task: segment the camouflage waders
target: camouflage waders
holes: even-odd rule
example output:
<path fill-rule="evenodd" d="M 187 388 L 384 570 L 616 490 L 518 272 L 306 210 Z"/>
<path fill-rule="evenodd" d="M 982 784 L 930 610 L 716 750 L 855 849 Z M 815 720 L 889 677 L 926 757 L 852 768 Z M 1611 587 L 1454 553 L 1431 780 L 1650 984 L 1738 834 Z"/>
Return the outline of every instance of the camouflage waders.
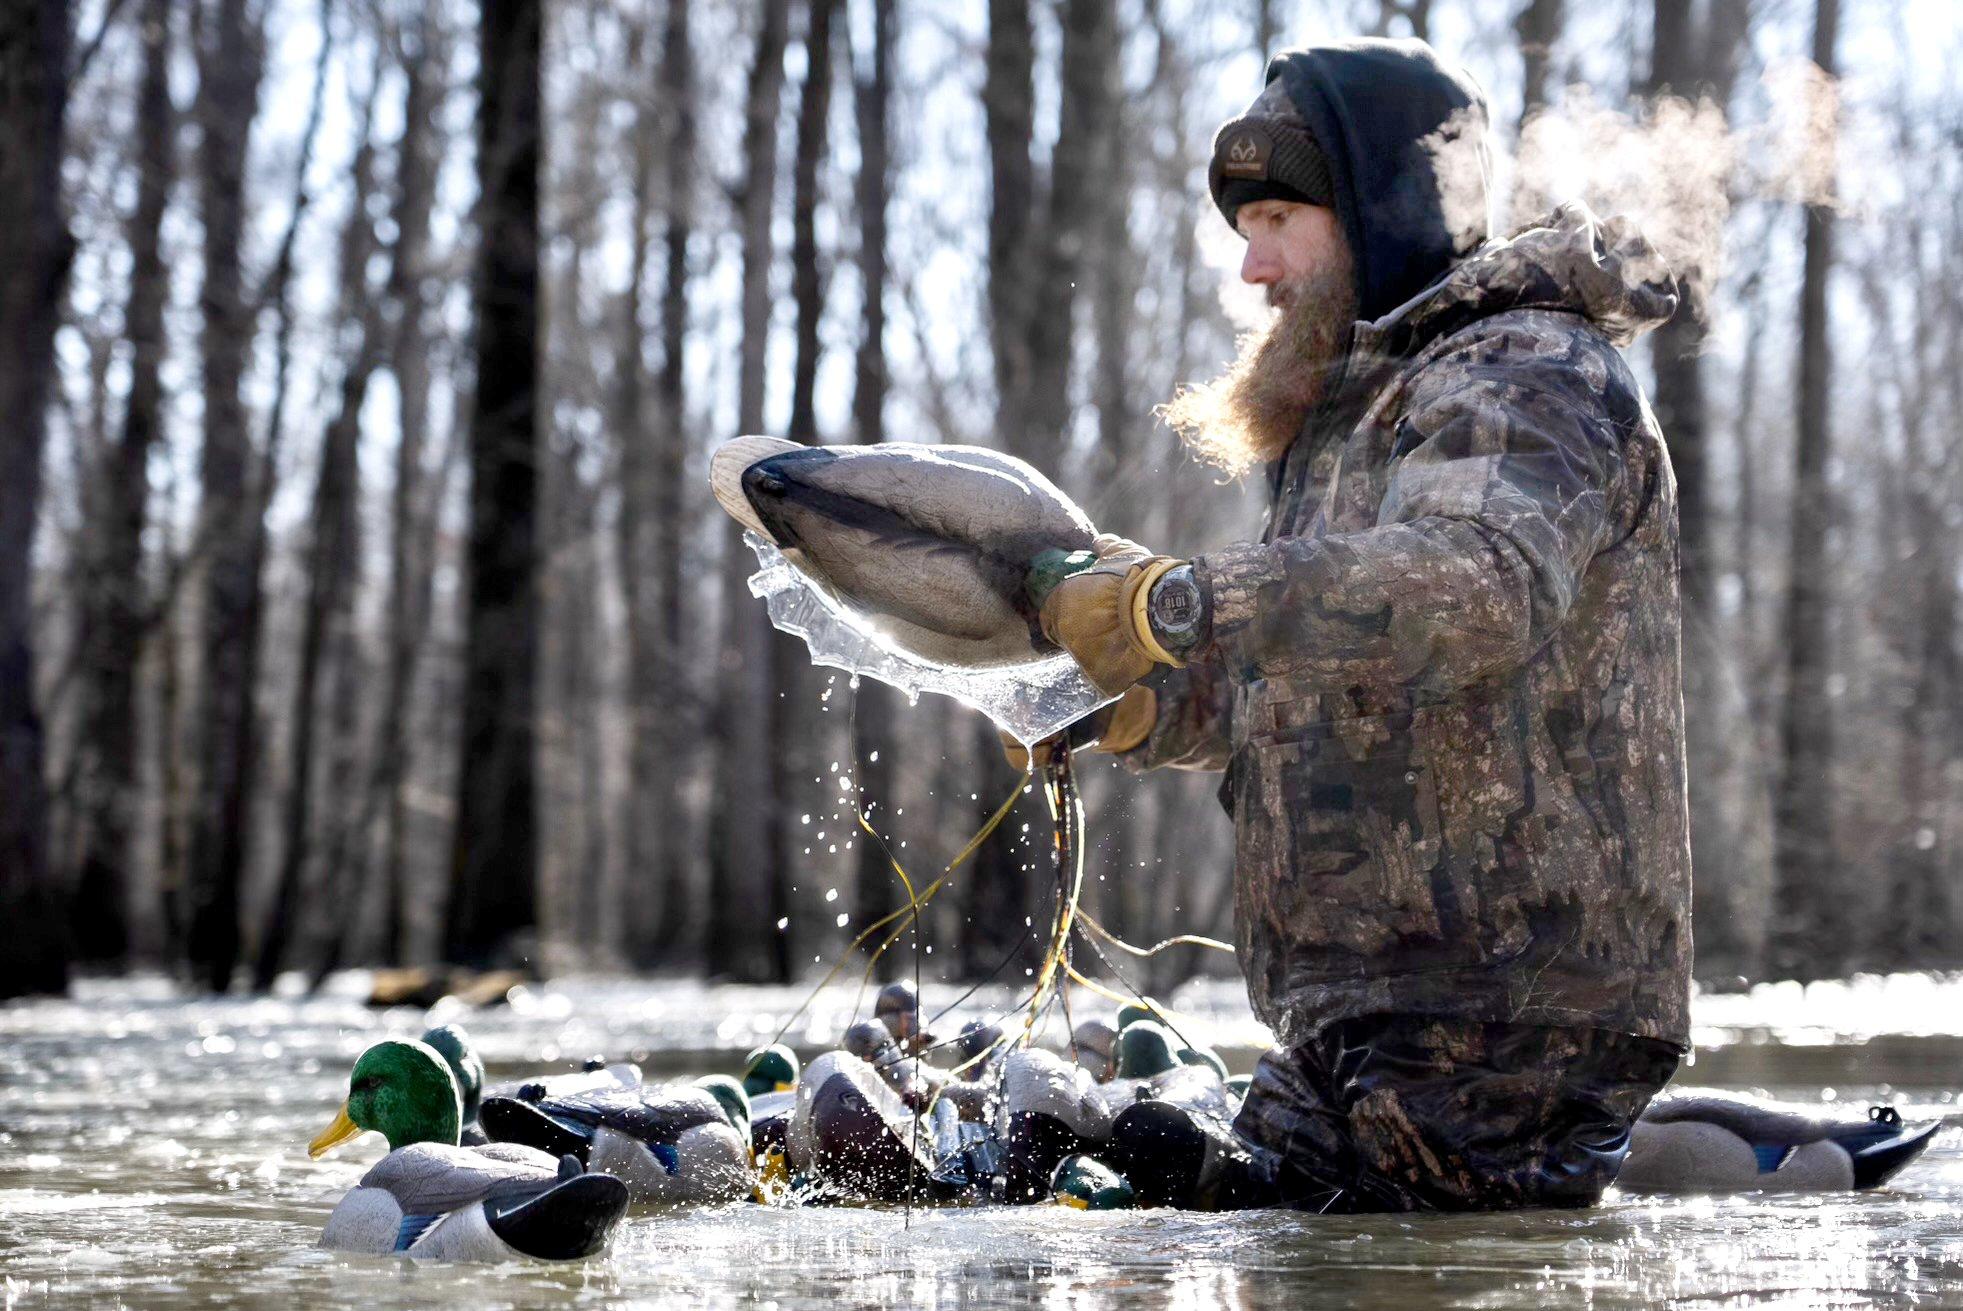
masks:
<path fill-rule="evenodd" d="M 1603 1030 L 1368 1016 L 1331 1026 L 1309 1044 L 1263 1057 L 1234 1129 L 1251 1156 L 1235 1202 L 1241 1205 L 1276 1205 L 1325 1212 L 1507 1209 L 1532 1206 L 1590 1206 L 1613 1181 L 1627 1152 L 1632 1124 L 1678 1066 L 1678 1052 L 1672 1044 Z"/>

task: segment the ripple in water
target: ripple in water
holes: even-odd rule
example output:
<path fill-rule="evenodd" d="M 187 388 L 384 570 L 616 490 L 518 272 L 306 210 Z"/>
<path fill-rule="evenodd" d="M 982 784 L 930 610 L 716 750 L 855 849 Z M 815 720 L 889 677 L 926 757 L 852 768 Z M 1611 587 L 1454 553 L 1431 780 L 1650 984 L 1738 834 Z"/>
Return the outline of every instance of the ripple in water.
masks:
<path fill-rule="evenodd" d="M 1963 1152 L 1947 1134 L 1888 1191 L 1845 1198 L 1612 1199 L 1592 1212 L 1328 1219 L 1284 1214 L 1082 1213 L 1059 1207 L 939 1210 L 718 1208 L 634 1214 L 605 1259 L 571 1266 L 439 1267 L 321 1253 L 311 1246 L 329 1209 L 384 1148 L 372 1134 L 336 1158 L 311 1163 L 304 1146 L 337 1106 L 353 1056 L 379 1037 L 420 1032 L 426 1012 L 365 1009 L 354 978 L 327 997 L 184 1000 L 161 980 L 86 984 L 73 1000 L 0 1006 L 0 1294 L 7 1308 L 52 1305 L 339 1307 L 737 1306 L 1192 1307 L 1366 1304 L 1399 1308 L 1807 1304 L 1928 1306 L 1963 1288 Z M 1963 987 L 1954 979 L 1904 976 L 1698 1000 L 1699 1059 L 1682 1081 L 1857 1106 L 1885 1096 L 1914 1120 L 1950 1114 L 1963 1057 Z M 515 1005 L 466 1017 L 496 1076 L 569 1064 L 589 1055 L 633 1056 L 663 1074 L 732 1068 L 745 1048 L 772 1036 L 802 998 L 800 991 L 578 980 L 522 993 Z M 1232 985 L 1209 984 L 1172 999 L 1245 1067 L 1260 1036 Z M 828 994 L 791 1036 L 805 1046 L 830 1042 L 851 1016 L 853 990 Z M 1008 1001 L 981 995 L 974 1012 Z"/>

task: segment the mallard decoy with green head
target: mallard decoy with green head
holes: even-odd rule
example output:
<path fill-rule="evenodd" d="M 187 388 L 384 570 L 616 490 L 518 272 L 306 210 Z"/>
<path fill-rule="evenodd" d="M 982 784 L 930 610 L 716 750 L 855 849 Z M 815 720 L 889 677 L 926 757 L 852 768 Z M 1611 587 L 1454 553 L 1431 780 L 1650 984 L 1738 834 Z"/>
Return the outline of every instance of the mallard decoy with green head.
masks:
<path fill-rule="evenodd" d="M 800 1072 L 799 1061 L 794 1051 L 782 1044 L 772 1044 L 752 1050 L 747 1056 L 741 1082 L 745 1093 L 753 1100 L 766 1094 L 795 1092 Z"/>
<path fill-rule="evenodd" d="M 751 1139 L 753 1112 L 751 1100 L 737 1080 L 727 1074 L 712 1074 L 696 1078 L 694 1083 L 715 1098 L 729 1122 L 747 1145 Z"/>
<path fill-rule="evenodd" d="M 1050 1180 L 1050 1194 L 1054 1202 L 1080 1210 L 1107 1210 L 1130 1209 L 1137 1206 L 1136 1194 L 1128 1180 L 1101 1160 L 1085 1154 L 1072 1154 L 1059 1162 Z"/>
<path fill-rule="evenodd" d="M 391 1149 L 336 1206 L 323 1228 L 319 1246 L 332 1250 L 381 1255 L 399 1253 L 419 1259 L 491 1261 L 523 1257 L 566 1261 L 595 1254 L 605 1247 L 628 1205 L 628 1187 L 615 1177 L 585 1172 L 579 1163 L 507 1143 L 474 1148 L 459 1145 L 463 1100 L 449 1067 L 437 1051 L 421 1042 L 389 1041 L 371 1046 L 354 1065 L 347 1097 L 332 1123 L 308 1147 L 315 1160 L 365 1131 L 381 1132 Z"/>

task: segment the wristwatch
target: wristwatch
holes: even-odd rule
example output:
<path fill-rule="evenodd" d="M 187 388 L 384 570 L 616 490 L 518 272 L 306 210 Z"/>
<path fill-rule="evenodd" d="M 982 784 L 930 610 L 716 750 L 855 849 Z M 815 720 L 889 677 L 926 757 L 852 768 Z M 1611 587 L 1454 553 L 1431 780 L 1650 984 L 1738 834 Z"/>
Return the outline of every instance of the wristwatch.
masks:
<path fill-rule="evenodd" d="M 1183 563 L 1169 570 L 1153 584 L 1148 601 L 1148 617 L 1154 637 L 1171 653 L 1183 658 L 1202 644 L 1208 626 L 1203 594 L 1190 563 Z"/>

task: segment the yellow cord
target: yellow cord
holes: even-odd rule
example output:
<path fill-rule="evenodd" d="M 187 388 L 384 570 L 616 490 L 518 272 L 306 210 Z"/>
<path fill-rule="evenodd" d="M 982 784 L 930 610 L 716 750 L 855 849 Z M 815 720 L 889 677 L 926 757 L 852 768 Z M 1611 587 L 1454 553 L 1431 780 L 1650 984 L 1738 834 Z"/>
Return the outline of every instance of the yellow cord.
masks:
<path fill-rule="evenodd" d="M 1140 948 L 1118 937 L 1105 928 L 1088 912 L 1079 909 L 1078 916 L 1082 923 L 1106 942 L 1135 957 L 1150 958 L 1173 946 L 1186 945 L 1202 947 L 1234 955 L 1237 951 L 1232 944 L 1216 939 L 1199 935 L 1178 935 L 1164 940 L 1149 948 Z"/>

